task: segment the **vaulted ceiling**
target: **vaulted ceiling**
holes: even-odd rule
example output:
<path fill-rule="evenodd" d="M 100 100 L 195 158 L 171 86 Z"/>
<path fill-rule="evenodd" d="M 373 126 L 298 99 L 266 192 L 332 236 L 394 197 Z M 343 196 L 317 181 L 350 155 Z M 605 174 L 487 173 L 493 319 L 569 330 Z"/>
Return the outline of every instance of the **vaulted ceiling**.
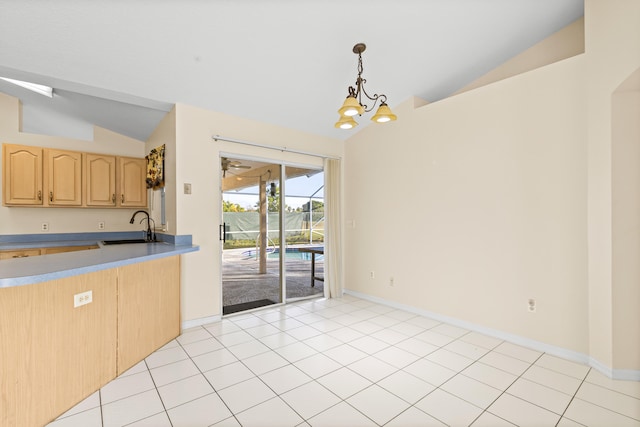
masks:
<path fill-rule="evenodd" d="M 0 91 L 19 98 L 23 101 L 23 125 L 25 131 L 90 139 L 92 123 L 144 141 L 165 113 L 177 102 L 341 139 L 354 132 L 334 129 L 338 109 L 357 75 L 357 57 L 351 49 L 359 41 L 368 45 L 363 55 L 365 86 L 370 93 L 385 93 L 391 108 L 414 95 L 432 103 L 445 97 L 582 16 L 584 0 L 324 0 L 95 0 L 0 0 L 0 76 L 54 86 L 54 98 L 45 98 L 0 80 Z M 360 121 L 362 127 L 369 121 L 363 116 Z"/>

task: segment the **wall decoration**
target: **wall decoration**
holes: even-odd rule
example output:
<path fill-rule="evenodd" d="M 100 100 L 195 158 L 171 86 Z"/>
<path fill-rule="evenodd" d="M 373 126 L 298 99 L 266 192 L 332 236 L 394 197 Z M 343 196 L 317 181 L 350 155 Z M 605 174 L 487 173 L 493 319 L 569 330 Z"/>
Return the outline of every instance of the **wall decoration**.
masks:
<path fill-rule="evenodd" d="M 146 179 L 147 187 L 156 190 L 164 187 L 165 183 L 164 174 L 164 165 L 165 145 L 162 145 L 151 150 L 148 156 L 146 156 L 147 164 L 147 177 Z"/>

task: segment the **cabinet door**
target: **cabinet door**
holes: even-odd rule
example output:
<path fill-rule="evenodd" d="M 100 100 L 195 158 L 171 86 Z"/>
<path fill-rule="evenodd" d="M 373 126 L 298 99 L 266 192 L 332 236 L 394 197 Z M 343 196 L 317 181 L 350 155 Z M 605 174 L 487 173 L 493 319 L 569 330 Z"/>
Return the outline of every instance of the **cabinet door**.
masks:
<path fill-rule="evenodd" d="M 84 167 L 85 175 L 85 200 L 87 206 L 116 206 L 116 160 L 115 156 L 111 156 L 87 153 L 85 156 Z"/>
<path fill-rule="evenodd" d="M 45 149 L 46 163 L 46 171 L 47 183 L 46 187 L 48 203 L 51 206 L 80 206 L 82 203 L 82 154 L 78 152 L 49 149 Z"/>
<path fill-rule="evenodd" d="M 38 256 L 41 254 L 41 250 L 38 248 L 34 249 L 12 250 L 0 251 L 0 260 L 20 258 L 24 258 L 34 256 Z"/>
<path fill-rule="evenodd" d="M 41 254 L 44 255 L 61 253 L 72 252 L 87 250 L 97 249 L 100 247 L 96 245 L 84 245 L 80 246 L 71 246 L 57 247 L 41 248 Z"/>
<path fill-rule="evenodd" d="M 117 375 L 119 375 L 180 334 L 180 256 L 170 257 L 133 264 L 118 268 L 118 285 L 117 290 L 118 300 L 117 321 L 118 334 Z"/>
<path fill-rule="evenodd" d="M 42 148 L 7 144 L 3 144 L 3 203 L 6 205 L 43 205 L 43 189 L 42 185 L 43 167 L 42 160 L 43 152 Z"/>
<path fill-rule="evenodd" d="M 125 207 L 147 207 L 146 172 L 146 159 L 140 158 L 118 157 L 119 191 L 120 194 L 119 199 L 120 206 Z"/>

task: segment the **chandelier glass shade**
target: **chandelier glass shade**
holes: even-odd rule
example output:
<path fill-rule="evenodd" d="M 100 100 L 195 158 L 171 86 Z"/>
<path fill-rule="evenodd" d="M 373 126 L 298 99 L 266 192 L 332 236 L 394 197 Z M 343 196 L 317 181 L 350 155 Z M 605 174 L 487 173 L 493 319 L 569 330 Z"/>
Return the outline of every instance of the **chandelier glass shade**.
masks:
<path fill-rule="evenodd" d="M 397 115 L 393 114 L 391 110 L 386 103 L 382 102 L 375 115 L 370 120 L 380 123 L 384 123 L 389 121 L 393 121 L 397 119 Z"/>
<path fill-rule="evenodd" d="M 352 116 L 342 115 L 339 120 L 335 125 L 336 128 L 345 129 L 350 129 L 358 125 L 358 123 L 354 120 Z"/>
<path fill-rule="evenodd" d="M 371 120 L 378 123 L 383 123 L 396 120 L 398 116 L 394 115 L 386 102 L 387 98 L 384 94 L 375 94 L 371 96 L 365 91 L 364 86 L 366 80 L 362 78 L 363 67 L 362 62 L 362 53 L 366 48 L 365 43 L 358 43 L 353 48 L 353 52 L 358 55 L 358 76 L 354 87 L 349 85 L 348 94 L 342 106 L 338 111 L 340 115 L 338 122 L 334 123 L 336 128 L 346 129 L 350 129 L 357 126 L 357 122 L 353 118 L 353 117 L 373 110 L 378 102 L 381 101 L 378 109 Z M 367 99 L 374 102 L 370 108 L 362 102 L 363 96 Z"/>
<path fill-rule="evenodd" d="M 342 106 L 338 111 L 341 116 L 349 116 L 349 117 L 357 115 L 361 115 L 365 112 L 364 108 L 353 95 L 349 95 L 345 100 Z"/>

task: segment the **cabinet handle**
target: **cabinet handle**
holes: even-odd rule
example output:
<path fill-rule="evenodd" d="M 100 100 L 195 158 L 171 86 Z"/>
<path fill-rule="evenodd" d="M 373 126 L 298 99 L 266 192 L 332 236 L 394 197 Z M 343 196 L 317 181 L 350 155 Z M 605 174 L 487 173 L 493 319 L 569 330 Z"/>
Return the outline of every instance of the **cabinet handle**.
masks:
<path fill-rule="evenodd" d="M 121 203 L 124 203 L 125 199 L 125 197 L 123 193 L 121 196 Z"/>
<path fill-rule="evenodd" d="M 42 199 L 42 192 L 40 189 L 37 194 L 38 200 L 41 201 Z"/>
<path fill-rule="evenodd" d="M 49 201 L 52 202 L 53 200 L 53 193 L 54 192 L 50 191 L 49 196 Z"/>
<path fill-rule="evenodd" d="M 115 204 L 116 198 L 115 193 L 113 193 L 112 196 L 112 203 Z"/>

